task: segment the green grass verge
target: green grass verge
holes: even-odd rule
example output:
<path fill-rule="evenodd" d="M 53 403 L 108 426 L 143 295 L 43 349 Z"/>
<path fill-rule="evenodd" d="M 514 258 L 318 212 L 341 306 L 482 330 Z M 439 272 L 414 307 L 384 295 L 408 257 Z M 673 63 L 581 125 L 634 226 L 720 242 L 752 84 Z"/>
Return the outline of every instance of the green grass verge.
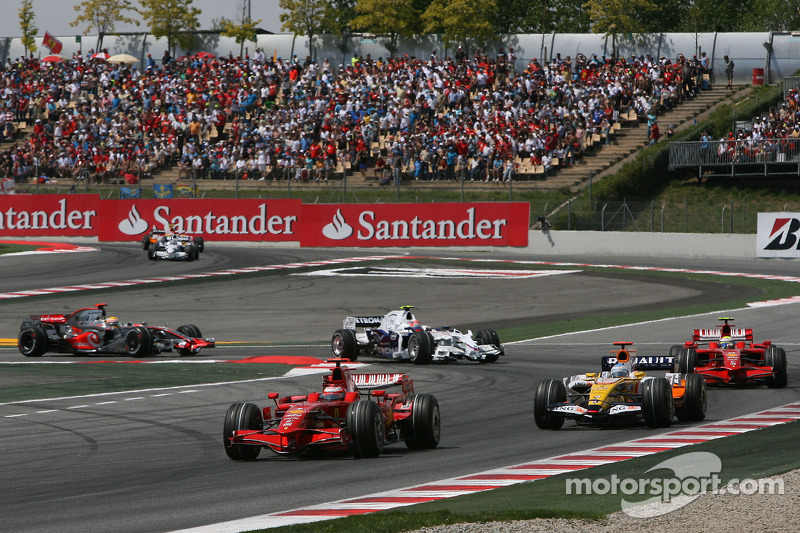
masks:
<path fill-rule="evenodd" d="M 135 364 L 123 363 L 82 364 L 0 364 L 0 402 L 13 402 L 33 399 L 61 397 L 202 384 L 282 376 L 292 367 L 282 364 L 192 363 Z"/>
<path fill-rule="evenodd" d="M 42 247 L 40 245 L 30 245 L 8 244 L 0 243 L 0 255 L 28 251 L 32 251 Z"/>
<path fill-rule="evenodd" d="M 319 522 L 259 530 L 274 533 L 393 533 L 445 524 L 468 522 L 484 522 L 546 518 L 582 518 L 597 519 L 621 509 L 621 494 L 567 494 L 567 479 L 610 480 L 613 474 L 620 479 L 667 479 L 674 475 L 670 470 L 658 469 L 648 473 L 649 469 L 670 458 L 690 452 L 708 452 L 716 454 L 721 460 L 722 468 L 719 477 L 723 486 L 732 480 L 755 479 L 780 474 L 800 467 L 800 457 L 796 453 L 796 441 L 800 422 L 793 422 L 743 434 L 647 456 L 502 488 L 394 510 Z M 630 502 L 643 501 L 646 495 L 623 496 Z"/>

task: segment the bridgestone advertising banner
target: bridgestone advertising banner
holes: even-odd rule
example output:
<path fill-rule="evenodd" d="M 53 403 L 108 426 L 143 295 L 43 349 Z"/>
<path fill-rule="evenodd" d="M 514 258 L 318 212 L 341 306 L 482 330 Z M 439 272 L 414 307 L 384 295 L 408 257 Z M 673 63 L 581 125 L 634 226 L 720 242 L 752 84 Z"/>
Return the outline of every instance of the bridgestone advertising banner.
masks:
<path fill-rule="evenodd" d="M 800 213 L 792 213 L 780 212 L 778 213 L 758 213 L 757 230 L 757 257 L 771 257 L 794 258 L 800 257 Z"/>
<path fill-rule="evenodd" d="M 100 241 L 139 241 L 154 229 L 172 229 L 176 232 L 205 237 L 205 241 L 250 241 L 297 242 L 306 247 L 499 246 L 527 246 L 530 205 L 523 202 L 392 204 L 304 204 L 298 199 L 271 200 L 249 199 L 147 199 L 103 200 L 95 195 L 20 195 L 0 196 L 0 236 L 97 236 Z"/>
<path fill-rule="evenodd" d="M 100 223 L 98 214 L 99 200 L 96 195 L 15 195 L 0 195 L 0 235 L 5 236 L 97 236 Z"/>
<path fill-rule="evenodd" d="M 304 205 L 301 246 L 339 246 L 368 247 L 435 246 L 528 246 L 529 203 L 513 203 L 391 204 L 348 204 Z"/>

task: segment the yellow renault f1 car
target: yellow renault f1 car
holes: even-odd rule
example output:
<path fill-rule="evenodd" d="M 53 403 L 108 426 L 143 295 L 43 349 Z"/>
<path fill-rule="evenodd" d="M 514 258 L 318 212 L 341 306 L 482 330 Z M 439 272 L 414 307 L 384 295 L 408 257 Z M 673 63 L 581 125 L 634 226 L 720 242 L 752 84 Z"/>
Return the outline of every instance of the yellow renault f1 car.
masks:
<path fill-rule="evenodd" d="M 602 372 L 571 376 L 560 380 L 546 380 L 539 383 L 535 390 L 534 405 L 535 424 L 542 429 L 560 429 L 566 419 L 573 419 L 580 425 L 596 426 L 633 423 L 642 420 L 652 427 L 670 427 L 675 416 L 682 421 L 699 421 L 705 418 L 707 401 L 705 381 L 699 374 L 674 373 L 674 357 L 662 356 L 649 356 L 633 357 L 634 350 L 627 349 L 633 342 L 621 341 L 613 343 L 615 356 L 605 356 L 601 358 Z M 664 377 L 646 376 L 646 370 L 669 370 Z"/>

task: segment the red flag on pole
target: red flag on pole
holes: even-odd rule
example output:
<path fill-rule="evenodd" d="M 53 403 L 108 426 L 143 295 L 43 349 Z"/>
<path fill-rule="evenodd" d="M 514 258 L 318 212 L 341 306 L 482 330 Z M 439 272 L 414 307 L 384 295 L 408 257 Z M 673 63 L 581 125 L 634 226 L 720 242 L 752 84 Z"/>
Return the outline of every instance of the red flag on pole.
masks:
<path fill-rule="evenodd" d="M 43 46 L 49 48 L 52 54 L 59 54 L 62 49 L 62 45 L 61 41 L 55 38 L 46 31 L 43 41 Z"/>

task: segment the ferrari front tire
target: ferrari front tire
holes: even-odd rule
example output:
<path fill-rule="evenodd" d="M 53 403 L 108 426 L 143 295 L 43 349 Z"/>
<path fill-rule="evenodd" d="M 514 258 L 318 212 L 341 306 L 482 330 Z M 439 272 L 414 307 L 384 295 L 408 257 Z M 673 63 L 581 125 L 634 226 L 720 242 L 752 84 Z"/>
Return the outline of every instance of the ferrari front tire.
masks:
<path fill-rule="evenodd" d="M 331 342 L 331 347 L 333 355 L 338 358 L 344 358 L 353 361 L 357 360 L 358 353 L 357 340 L 354 331 L 349 329 L 340 329 L 333 334 Z"/>
<path fill-rule="evenodd" d="M 365 400 L 360 400 L 349 405 L 346 416 L 346 428 L 351 441 L 349 447 L 354 458 L 369 458 L 379 456 L 382 451 L 385 440 L 385 427 L 383 415 L 377 402 Z"/>
<path fill-rule="evenodd" d="M 564 423 L 564 418 L 553 414 L 552 412 L 548 410 L 548 406 L 555 403 L 562 403 L 566 401 L 566 388 L 563 382 L 558 380 L 543 380 L 536 386 L 534 397 L 534 419 L 537 427 L 544 429 L 556 430 L 561 428 Z"/>
<path fill-rule="evenodd" d="M 698 356 L 697 351 L 693 348 L 685 348 L 679 352 L 676 362 L 676 372 L 689 374 L 694 372 L 698 364 Z"/>
<path fill-rule="evenodd" d="M 261 446 L 232 444 L 231 440 L 233 436 L 234 431 L 245 430 L 262 430 L 263 427 L 261 410 L 255 404 L 249 403 L 235 403 L 230 406 L 227 411 L 225 417 L 223 431 L 223 443 L 225 451 L 229 458 L 233 460 L 246 461 L 251 461 L 257 458 L 261 450 Z"/>
<path fill-rule="evenodd" d="M 127 353 L 134 357 L 147 357 L 152 352 L 152 336 L 150 332 L 147 328 L 139 326 L 131 329 L 126 333 L 125 340 L 125 345 Z"/>
<path fill-rule="evenodd" d="M 39 357 L 46 353 L 48 346 L 48 342 L 47 335 L 41 327 L 37 326 L 33 326 L 21 330 L 18 336 L 18 349 L 25 357 Z"/>
<path fill-rule="evenodd" d="M 642 382 L 642 405 L 644 417 L 647 424 L 652 428 L 668 427 L 672 424 L 674 416 L 674 406 L 671 387 L 666 378 L 659 377 L 657 378 L 649 379 Z"/>
<path fill-rule="evenodd" d="M 784 349 L 774 346 L 770 346 L 766 351 L 764 355 L 765 366 L 770 366 L 773 370 L 773 375 L 765 381 L 769 388 L 784 388 L 787 384 L 788 378 L 788 374 L 786 354 Z"/>
<path fill-rule="evenodd" d="M 408 341 L 408 351 L 411 362 L 418 365 L 427 365 L 431 362 L 435 344 L 432 334 L 428 331 L 418 330 L 413 332 Z"/>
<path fill-rule="evenodd" d="M 707 406 L 707 392 L 704 378 L 699 373 L 684 374 L 685 383 L 684 402 L 680 408 L 676 408 L 675 413 L 678 419 L 682 421 L 700 421 L 705 419 Z"/>
<path fill-rule="evenodd" d="M 436 448 L 440 441 L 440 435 L 441 425 L 439 405 L 435 396 L 428 394 L 416 394 L 412 400 L 412 415 L 406 419 L 404 430 L 404 442 L 409 449 L 429 449 Z"/>

